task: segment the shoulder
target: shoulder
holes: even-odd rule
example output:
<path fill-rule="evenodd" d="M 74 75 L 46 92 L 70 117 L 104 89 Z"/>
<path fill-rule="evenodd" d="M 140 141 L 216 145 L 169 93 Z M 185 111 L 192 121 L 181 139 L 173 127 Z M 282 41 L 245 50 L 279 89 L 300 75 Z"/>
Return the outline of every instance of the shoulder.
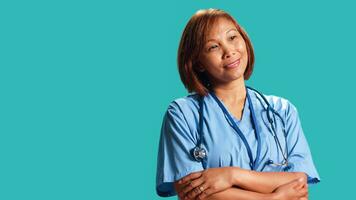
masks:
<path fill-rule="evenodd" d="M 273 109 L 286 118 L 288 118 L 292 115 L 296 115 L 298 112 L 296 106 L 288 99 L 284 97 L 279 96 L 272 94 L 266 94 L 262 93 L 262 94 Z M 255 93 L 257 98 L 260 100 L 262 104 L 266 105 L 262 97 Z"/>
<path fill-rule="evenodd" d="M 174 100 L 169 104 L 165 114 L 164 121 L 164 127 L 169 130 L 174 129 L 179 129 L 179 134 L 185 134 L 190 133 L 188 137 L 192 137 L 194 132 L 196 132 L 199 119 L 199 96 L 195 94 L 191 94 L 184 97 L 178 98 Z"/>
<path fill-rule="evenodd" d="M 198 112 L 199 106 L 199 95 L 198 95 L 194 93 L 186 96 L 175 99 L 169 103 L 171 104 L 168 105 L 167 112 L 170 113 L 176 113 L 184 115 L 194 114 L 194 113 Z"/>
<path fill-rule="evenodd" d="M 279 111 L 287 112 L 291 111 L 296 110 L 296 108 L 294 104 L 288 99 L 284 97 L 273 95 L 266 95 L 266 98 L 271 105 L 275 110 L 281 110 Z"/>
<path fill-rule="evenodd" d="M 193 93 L 186 96 L 175 99 L 169 103 L 168 107 L 166 111 L 164 119 L 164 123 L 171 125 L 178 125 L 181 127 L 186 127 L 192 132 L 197 129 L 197 125 L 199 120 L 199 95 Z"/>

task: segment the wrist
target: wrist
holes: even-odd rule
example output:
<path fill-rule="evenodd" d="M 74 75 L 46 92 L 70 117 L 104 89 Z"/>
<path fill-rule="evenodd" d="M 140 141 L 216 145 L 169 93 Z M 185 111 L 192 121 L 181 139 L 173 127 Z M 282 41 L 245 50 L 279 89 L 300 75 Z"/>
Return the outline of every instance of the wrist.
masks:
<path fill-rule="evenodd" d="M 242 169 L 238 167 L 231 167 L 231 178 L 232 178 L 231 182 L 233 186 L 239 186 L 241 179 Z"/>

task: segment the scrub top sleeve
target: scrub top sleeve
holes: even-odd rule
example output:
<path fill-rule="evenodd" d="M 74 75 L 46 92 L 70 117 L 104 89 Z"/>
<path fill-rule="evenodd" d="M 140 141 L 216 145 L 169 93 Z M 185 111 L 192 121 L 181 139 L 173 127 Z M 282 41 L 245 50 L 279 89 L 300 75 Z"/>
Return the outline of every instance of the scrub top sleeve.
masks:
<path fill-rule="evenodd" d="M 177 194 L 174 188 L 174 182 L 191 173 L 203 170 L 202 164 L 193 159 L 190 154 L 190 150 L 196 146 L 196 142 L 191 131 L 188 126 L 186 120 L 177 103 L 172 102 L 169 106 L 167 111 L 165 114 L 162 125 L 159 146 L 157 162 L 156 187 L 156 191 L 158 195 L 164 197 L 173 196 Z"/>
<path fill-rule="evenodd" d="M 307 174 L 308 178 L 308 183 L 316 183 L 320 182 L 320 178 L 316 169 L 314 165 L 308 143 L 304 134 L 300 121 L 299 117 L 298 112 L 295 106 L 289 102 L 286 119 L 286 128 L 287 136 L 288 152 L 289 158 L 288 160 L 290 165 L 286 169 L 286 171 L 299 172 L 303 172 Z"/>

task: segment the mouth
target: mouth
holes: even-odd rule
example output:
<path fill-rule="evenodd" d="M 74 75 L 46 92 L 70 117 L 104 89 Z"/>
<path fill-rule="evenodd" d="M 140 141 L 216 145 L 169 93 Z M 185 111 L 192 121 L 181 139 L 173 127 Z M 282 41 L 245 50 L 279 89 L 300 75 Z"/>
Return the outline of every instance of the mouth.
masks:
<path fill-rule="evenodd" d="M 240 59 L 237 59 L 237 60 L 229 64 L 225 65 L 224 66 L 224 67 L 229 68 L 233 68 L 237 67 L 240 63 Z"/>

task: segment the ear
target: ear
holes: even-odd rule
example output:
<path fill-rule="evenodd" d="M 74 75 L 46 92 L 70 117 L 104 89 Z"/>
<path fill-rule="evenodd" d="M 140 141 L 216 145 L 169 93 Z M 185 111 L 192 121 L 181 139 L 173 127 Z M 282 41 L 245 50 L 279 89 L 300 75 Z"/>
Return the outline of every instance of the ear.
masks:
<path fill-rule="evenodd" d="M 199 61 L 198 66 L 198 71 L 200 72 L 204 72 L 205 70 L 205 68 Z"/>

